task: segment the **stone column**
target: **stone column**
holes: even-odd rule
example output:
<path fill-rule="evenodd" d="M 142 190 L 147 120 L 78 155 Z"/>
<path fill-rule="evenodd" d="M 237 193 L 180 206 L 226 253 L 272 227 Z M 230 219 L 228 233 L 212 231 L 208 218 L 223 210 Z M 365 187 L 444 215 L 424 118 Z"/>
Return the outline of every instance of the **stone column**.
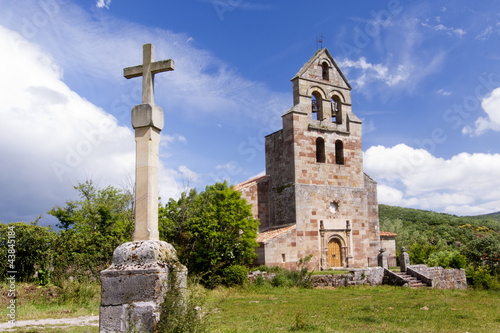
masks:
<path fill-rule="evenodd" d="M 410 264 L 409 254 L 406 251 L 405 247 L 402 247 L 401 250 L 400 257 L 399 255 L 400 263 L 400 271 L 402 272 L 406 272 L 407 268 Z"/>
<path fill-rule="evenodd" d="M 346 246 L 347 244 L 346 267 L 349 268 L 350 268 L 352 261 L 353 257 L 351 251 L 351 236 L 350 238 L 351 228 L 350 222 L 348 219 L 346 222 Z"/>
<path fill-rule="evenodd" d="M 385 249 L 381 248 L 380 251 L 380 252 L 377 257 L 378 267 L 388 268 L 388 257 L 386 253 L 385 254 Z"/>
<path fill-rule="evenodd" d="M 136 177 L 135 228 L 132 241 L 153 240 L 159 240 L 158 223 L 158 178 L 159 152 L 160 132 L 164 125 L 163 114 L 163 110 L 158 106 L 154 104 L 142 104 L 134 106 L 132 113 L 132 125 L 135 130 L 136 152 Z"/>

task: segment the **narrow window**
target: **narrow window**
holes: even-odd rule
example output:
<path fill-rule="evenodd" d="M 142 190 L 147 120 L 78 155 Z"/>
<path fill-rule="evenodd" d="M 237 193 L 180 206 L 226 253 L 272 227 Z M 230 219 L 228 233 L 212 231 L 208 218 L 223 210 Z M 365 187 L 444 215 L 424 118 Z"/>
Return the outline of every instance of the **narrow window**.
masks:
<path fill-rule="evenodd" d="M 324 139 L 320 137 L 319 136 L 316 140 L 316 159 L 317 163 L 325 163 L 325 148 Z"/>
<path fill-rule="evenodd" d="M 318 92 L 314 92 L 311 97 L 312 118 L 314 120 L 323 120 L 322 105 L 322 100 L 321 96 Z"/>
<path fill-rule="evenodd" d="M 343 165 L 344 163 L 343 143 L 341 140 L 336 140 L 335 145 L 335 150 L 336 164 Z"/>
<path fill-rule="evenodd" d="M 333 96 L 331 99 L 331 109 L 332 123 L 342 124 L 342 118 L 341 105 L 340 98 L 337 96 Z"/>
<path fill-rule="evenodd" d="M 329 79 L 329 67 L 327 62 L 323 62 L 322 67 L 322 79 L 328 81 Z"/>
<path fill-rule="evenodd" d="M 281 257 L 282 261 L 282 263 L 285 263 L 286 261 L 286 255 L 284 254 L 281 255 L 282 259 Z"/>

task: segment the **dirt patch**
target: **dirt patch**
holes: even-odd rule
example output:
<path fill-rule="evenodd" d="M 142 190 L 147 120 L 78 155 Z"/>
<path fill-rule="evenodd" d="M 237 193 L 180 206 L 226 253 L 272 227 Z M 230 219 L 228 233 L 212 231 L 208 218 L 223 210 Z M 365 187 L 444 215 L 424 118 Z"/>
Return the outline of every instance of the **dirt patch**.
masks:
<path fill-rule="evenodd" d="M 7 323 L 0 323 L 0 331 L 4 332 L 15 331 L 16 328 L 25 327 L 35 328 L 48 327 L 55 327 L 63 325 L 67 327 L 68 326 L 99 326 L 99 316 L 85 316 L 81 317 L 68 318 L 54 319 L 45 319 L 29 320 L 17 321 L 13 324 Z"/>

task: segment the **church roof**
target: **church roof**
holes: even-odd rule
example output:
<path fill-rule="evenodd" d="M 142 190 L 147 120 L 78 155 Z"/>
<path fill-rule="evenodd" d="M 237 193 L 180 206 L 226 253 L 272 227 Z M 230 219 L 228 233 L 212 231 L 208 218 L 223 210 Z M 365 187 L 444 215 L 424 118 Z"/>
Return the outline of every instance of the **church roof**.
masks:
<path fill-rule="evenodd" d="M 264 243 L 285 233 L 296 228 L 296 224 L 293 225 L 276 229 L 269 230 L 262 232 L 257 235 L 256 239 L 258 243 Z"/>
<path fill-rule="evenodd" d="M 261 181 L 265 180 L 270 177 L 267 175 L 260 175 L 262 176 L 257 176 L 241 183 L 236 185 L 234 185 L 234 189 L 238 191 L 250 186 L 254 183 L 257 183 Z"/>
<path fill-rule="evenodd" d="M 331 62 L 341 76 L 343 80 L 349 89 L 353 89 L 352 88 L 346 78 L 333 58 L 327 48 L 324 48 L 317 51 L 308 62 L 304 64 L 304 65 L 301 69 L 292 79 L 292 81 L 297 78 L 302 77 L 306 73 L 310 66 L 314 65 L 320 57 L 327 57 Z"/>
<path fill-rule="evenodd" d="M 380 237 L 395 237 L 398 235 L 395 233 L 387 232 L 383 231 L 380 232 Z"/>

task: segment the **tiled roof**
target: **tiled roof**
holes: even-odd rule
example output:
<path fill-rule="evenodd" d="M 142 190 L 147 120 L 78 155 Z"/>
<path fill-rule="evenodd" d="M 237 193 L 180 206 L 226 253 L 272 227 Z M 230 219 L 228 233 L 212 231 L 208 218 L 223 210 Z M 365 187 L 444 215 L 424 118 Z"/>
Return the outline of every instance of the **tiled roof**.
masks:
<path fill-rule="evenodd" d="M 287 232 L 296 228 L 296 227 L 295 223 L 294 225 L 276 229 L 268 230 L 258 234 L 256 238 L 257 242 L 262 243 L 264 243 Z"/>
<path fill-rule="evenodd" d="M 381 231 L 380 234 L 380 236 L 389 237 L 395 237 L 398 235 L 395 233 Z"/>
<path fill-rule="evenodd" d="M 253 183 L 257 183 L 269 177 L 270 176 L 265 175 L 261 175 L 248 180 L 236 185 L 234 185 L 234 189 L 238 191 L 239 191 L 244 188 L 251 185 Z"/>

